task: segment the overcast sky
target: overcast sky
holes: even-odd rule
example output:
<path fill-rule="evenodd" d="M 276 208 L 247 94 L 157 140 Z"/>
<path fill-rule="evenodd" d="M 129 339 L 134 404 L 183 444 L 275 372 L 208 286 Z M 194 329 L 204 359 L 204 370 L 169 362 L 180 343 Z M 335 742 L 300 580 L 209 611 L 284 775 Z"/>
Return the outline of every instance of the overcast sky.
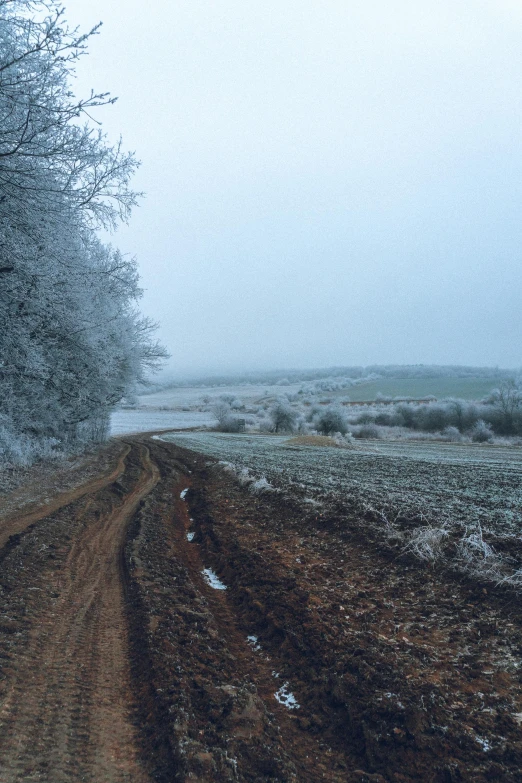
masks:
<path fill-rule="evenodd" d="M 300 367 L 379 363 L 455 363 L 520 367 L 522 323 L 522 4 L 514 0 L 351 1 L 261 0 L 66 0 L 68 21 L 86 28 L 101 20 L 104 27 L 78 68 L 77 92 L 107 90 L 120 97 L 116 105 L 98 115 L 110 139 L 122 135 L 126 148 L 135 150 L 142 163 L 134 185 L 147 193 L 127 227 L 120 228 L 110 241 L 138 258 L 145 293 L 141 309 L 160 323 L 159 335 L 172 354 L 169 366 L 180 371 Z"/>

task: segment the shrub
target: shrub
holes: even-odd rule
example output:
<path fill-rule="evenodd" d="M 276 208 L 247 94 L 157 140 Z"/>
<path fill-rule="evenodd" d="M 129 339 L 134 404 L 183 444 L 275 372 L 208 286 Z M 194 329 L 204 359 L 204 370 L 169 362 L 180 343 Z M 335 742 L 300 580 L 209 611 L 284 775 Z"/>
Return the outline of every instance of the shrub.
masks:
<path fill-rule="evenodd" d="M 379 429 L 373 424 L 366 424 L 353 429 L 352 432 L 353 437 L 360 439 L 378 439 L 381 437 Z"/>
<path fill-rule="evenodd" d="M 462 442 L 462 436 L 458 428 L 454 426 L 446 426 L 442 432 L 443 439 L 452 442 Z"/>
<path fill-rule="evenodd" d="M 410 552 L 420 559 L 431 562 L 438 560 L 443 556 L 444 548 L 444 543 L 449 534 L 445 529 L 429 525 L 415 528 L 410 535 L 409 540 L 404 549 L 405 552 Z"/>
<path fill-rule="evenodd" d="M 483 539 L 483 534 L 481 526 L 479 524 L 476 529 L 470 531 L 467 529 L 465 534 L 457 544 L 457 551 L 461 564 L 465 570 L 473 574 L 480 575 L 485 575 L 489 573 L 498 576 L 500 575 L 500 560 L 493 548 Z"/>
<path fill-rule="evenodd" d="M 315 425 L 317 430 L 324 435 L 331 435 L 335 433 L 341 433 L 343 436 L 348 430 L 348 426 L 346 416 L 343 410 L 336 406 L 329 406 L 318 415 L 315 421 Z"/>
<path fill-rule="evenodd" d="M 221 422 L 219 427 L 220 431 L 225 432 L 232 433 L 236 433 L 240 432 L 244 430 L 244 424 L 245 420 L 231 415 L 227 415 Z"/>
<path fill-rule="evenodd" d="M 362 424 L 364 425 L 369 424 L 373 424 L 375 419 L 375 416 L 371 413 L 367 412 L 363 412 L 357 417 L 356 421 L 358 424 Z"/>
<path fill-rule="evenodd" d="M 471 435 L 473 442 L 482 443 L 491 441 L 493 437 L 493 433 L 490 425 L 480 419 L 475 425 L 471 431 Z"/>

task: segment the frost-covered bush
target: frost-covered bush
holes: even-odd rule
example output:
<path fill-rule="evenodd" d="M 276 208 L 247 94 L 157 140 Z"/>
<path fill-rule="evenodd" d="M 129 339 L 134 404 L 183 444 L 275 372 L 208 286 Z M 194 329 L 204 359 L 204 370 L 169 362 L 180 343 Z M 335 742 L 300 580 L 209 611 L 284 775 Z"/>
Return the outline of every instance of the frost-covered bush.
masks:
<path fill-rule="evenodd" d="M 373 424 L 367 424 L 351 428 L 351 433 L 354 438 L 361 439 L 377 439 L 381 438 L 381 433 L 377 426 Z"/>
<path fill-rule="evenodd" d="M 354 444 L 353 434 L 349 432 L 345 433 L 337 432 L 333 434 L 333 439 L 336 444 L 341 447 L 344 448 L 352 447 Z"/>
<path fill-rule="evenodd" d="M 449 442 L 462 442 L 462 435 L 458 428 L 454 426 L 446 426 L 442 432 L 443 439 Z"/>
<path fill-rule="evenodd" d="M 449 535 L 447 530 L 443 528 L 429 525 L 416 528 L 410 535 L 404 550 L 413 554 L 420 559 L 433 562 L 440 559 L 443 555 L 444 549 L 444 544 Z"/>
<path fill-rule="evenodd" d="M 322 406 L 316 403 L 311 405 L 306 414 L 306 420 L 309 422 L 313 422 L 317 416 L 322 412 Z"/>
<path fill-rule="evenodd" d="M 380 426 L 389 426 L 393 425 L 393 415 L 388 411 L 380 411 L 375 415 L 374 419 L 374 423 Z"/>
<path fill-rule="evenodd" d="M 491 441 L 493 437 L 493 432 L 491 426 L 482 420 L 479 420 L 472 429 L 471 434 L 472 441 L 478 443 L 482 443 Z"/>
<path fill-rule="evenodd" d="M 483 532 L 481 526 L 477 525 L 474 529 L 468 529 L 457 545 L 457 553 L 460 566 L 470 573 L 480 575 L 493 574 L 500 574 L 500 558 L 494 550 L 483 538 Z"/>
<path fill-rule="evenodd" d="M 220 423 L 219 427 L 220 431 L 230 433 L 238 433 L 244 431 L 245 424 L 245 420 L 235 416 L 229 415 L 224 418 Z"/>
<path fill-rule="evenodd" d="M 340 433 L 344 435 L 348 430 L 348 425 L 345 412 L 338 406 L 330 406 L 321 411 L 316 417 L 314 423 L 317 430 L 324 435 L 331 435 L 334 433 Z"/>
<path fill-rule="evenodd" d="M 271 420 L 267 418 L 263 417 L 258 420 L 258 426 L 259 432 L 264 433 L 271 433 L 273 430 L 273 425 Z"/>
<path fill-rule="evenodd" d="M 230 463 L 225 462 L 221 463 L 226 471 L 234 475 L 240 485 L 247 488 L 253 494 L 260 494 L 264 492 L 279 492 L 264 476 L 257 478 L 251 474 L 250 470 L 245 467 L 240 467 Z"/>
<path fill-rule="evenodd" d="M 27 467 L 42 459 L 56 458 L 63 454 L 60 441 L 55 438 L 38 438 L 16 432 L 4 416 L 0 416 L 0 464 L 5 465 L 17 465 Z"/>
<path fill-rule="evenodd" d="M 375 415 L 371 410 L 366 410 L 356 416 L 355 423 L 365 425 L 373 424 L 375 421 Z"/>

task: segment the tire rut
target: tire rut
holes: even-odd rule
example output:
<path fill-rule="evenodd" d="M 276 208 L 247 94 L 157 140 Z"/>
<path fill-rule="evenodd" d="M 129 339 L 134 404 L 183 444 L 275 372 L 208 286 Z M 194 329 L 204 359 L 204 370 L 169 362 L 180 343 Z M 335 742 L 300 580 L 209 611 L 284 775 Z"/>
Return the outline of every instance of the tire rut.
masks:
<path fill-rule="evenodd" d="M 11 514 L 5 518 L 0 520 L 0 550 L 4 547 L 10 537 L 21 533 L 36 522 L 55 513 L 60 509 L 73 503 L 85 496 L 98 492 L 118 479 L 122 474 L 125 468 L 125 462 L 131 447 L 126 443 L 115 467 L 108 474 L 89 481 L 71 490 L 59 494 L 49 502 L 39 506 L 35 509 L 22 513 Z"/>
<path fill-rule="evenodd" d="M 282 747 L 295 769 L 295 781 L 314 783 L 323 780 L 339 783 L 346 780 L 345 761 L 330 748 L 313 736 L 299 731 L 295 721 L 301 708 L 297 700 L 290 700 L 290 707 L 286 706 L 276 696 L 284 686 L 285 680 L 280 673 L 284 663 L 274 654 L 262 649 L 255 636 L 248 637 L 245 632 L 244 625 L 234 605 L 227 600 L 227 590 L 213 588 L 202 575 L 205 567 L 211 565 L 197 533 L 190 543 L 187 537 L 188 532 L 199 530 L 197 511 L 191 509 L 189 494 L 189 504 L 178 505 L 175 521 L 175 535 L 178 556 L 187 569 L 196 588 L 205 597 L 219 633 L 226 642 L 227 651 L 236 658 L 236 674 L 252 680 L 267 712 L 274 714 Z M 293 686 L 287 681 L 287 692 Z M 176 490 L 181 488 L 183 484 L 178 484 Z M 194 518 L 189 517 L 194 512 Z"/>
<path fill-rule="evenodd" d="M 300 729 L 299 717 L 304 710 L 287 708 L 274 697 L 287 678 L 274 676 L 274 670 L 281 670 L 282 661 L 249 643 L 244 626 L 226 590 L 216 590 L 204 579 L 203 570 L 210 565 L 205 547 L 197 532 L 191 541 L 186 533 L 198 531 L 200 520 L 190 518 L 191 495 L 186 493 L 193 479 L 199 482 L 201 465 L 179 457 L 179 451 L 150 442 L 154 458 L 162 470 L 162 480 L 140 510 L 126 548 L 134 616 L 146 618 L 144 627 L 135 629 L 139 649 L 143 657 L 141 672 L 147 667 L 152 687 L 145 696 L 148 706 L 143 718 L 142 742 L 148 757 L 158 752 L 156 741 L 161 735 L 170 748 L 170 763 L 164 755 L 164 766 L 155 770 L 155 779 L 169 781 L 197 780 L 203 783 L 218 781 L 278 781 L 286 783 L 346 782 L 348 771 L 346 754 L 334 751 L 320 736 Z"/>
<path fill-rule="evenodd" d="M 145 446 L 138 446 L 139 478 L 123 499 L 107 512 L 102 499 L 104 487 L 121 475 L 123 464 L 119 464 L 111 474 L 75 491 L 72 495 L 91 493 L 82 509 L 84 520 L 83 528 L 72 544 L 63 566 L 51 575 L 47 590 L 56 598 L 33 625 L 27 648 L 14 665 L 14 677 L 0 704 L 0 782 L 5 783 L 48 780 L 57 783 L 80 780 L 89 781 L 148 783 L 149 779 L 140 762 L 131 712 L 133 701 L 127 645 L 127 631 L 121 569 L 121 554 L 126 528 L 142 499 L 153 489 L 160 476 Z M 127 459 L 132 450 L 129 444 L 121 460 Z"/>

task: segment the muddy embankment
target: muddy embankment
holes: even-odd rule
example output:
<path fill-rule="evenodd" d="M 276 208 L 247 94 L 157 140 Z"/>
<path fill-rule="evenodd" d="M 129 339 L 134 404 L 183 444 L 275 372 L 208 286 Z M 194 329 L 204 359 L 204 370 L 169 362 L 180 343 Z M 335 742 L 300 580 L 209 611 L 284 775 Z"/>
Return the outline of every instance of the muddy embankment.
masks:
<path fill-rule="evenodd" d="M 383 782 L 520 781 L 522 761 L 522 616 L 515 598 L 447 577 L 381 550 L 340 514 L 329 519 L 282 493 L 251 494 L 212 460 L 156 440 L 136 436 L 115 449 L 112 468 L 87 486 L 37 514 L 11 516 L 0 554 L 0 782 L 29 781 L 285 781 Z"/>

